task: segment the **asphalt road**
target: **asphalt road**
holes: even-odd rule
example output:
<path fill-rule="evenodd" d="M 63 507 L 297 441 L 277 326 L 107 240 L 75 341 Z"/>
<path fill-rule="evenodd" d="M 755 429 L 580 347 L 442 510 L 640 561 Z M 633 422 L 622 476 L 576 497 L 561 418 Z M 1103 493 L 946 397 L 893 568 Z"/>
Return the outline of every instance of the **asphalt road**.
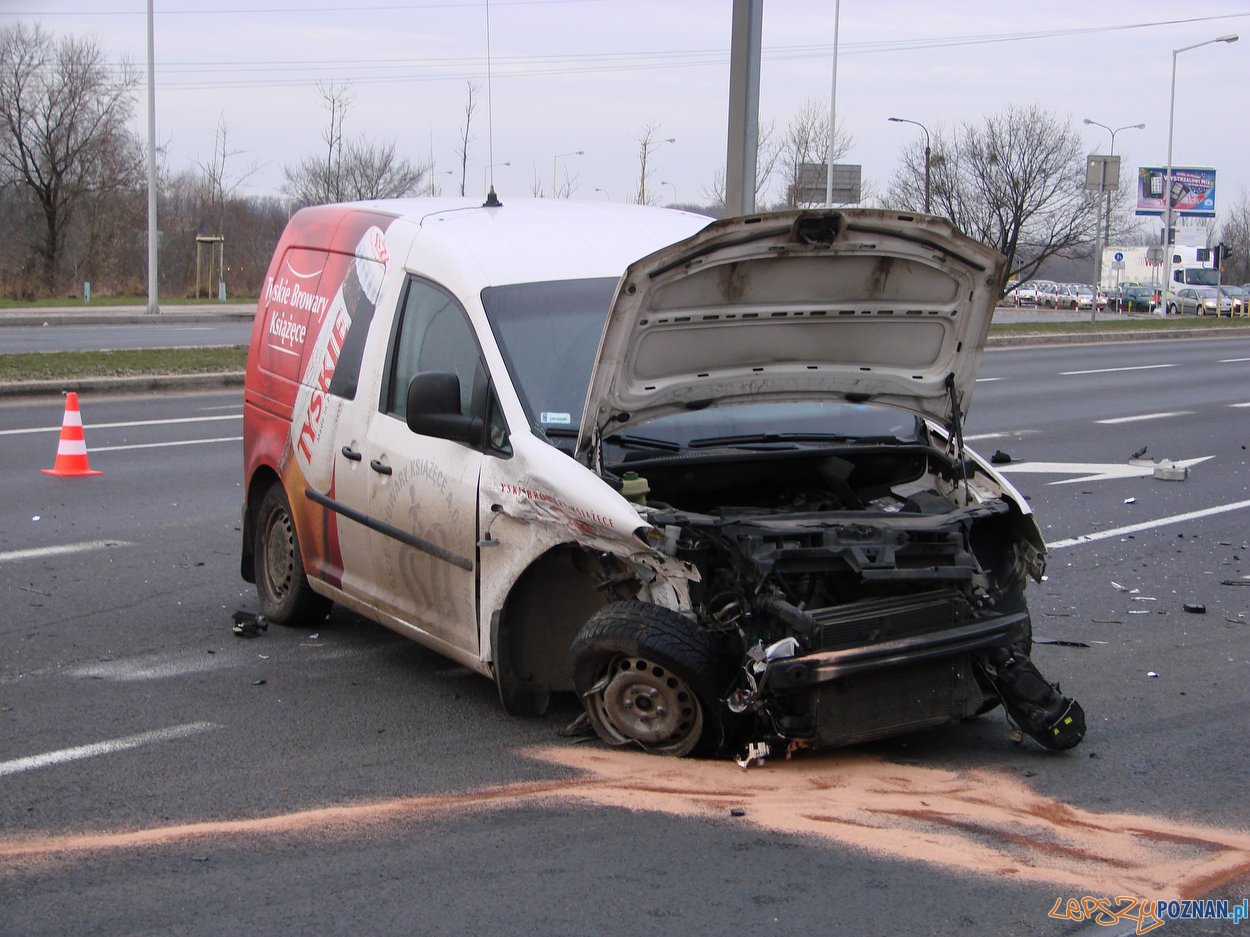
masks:
<path fill-rule="evenodd" d="M 245 345 L 250 338 L 254 306 L 234 304 L 229 306 L 171 307 L 159 316 L 150 317 L 122 308 L 87 310 L 69 308 L 39 311 L 0 310 L 0 353 L 108 350 L 118 349 Z M 1086 322 L 1090 320 L 1090 311 L 1042 310 L 1031 307 L 1016 308 L 1000 307 L 995 314 L 995 322 Z M 1100 312 L 1098 321 L 1113 321 L 1131 318 L 1123 314 Z"/>
<path fill-rule="evenodd" d="M 506 717 L 489 682 L 340 610 L 315 628 L 272 630 L 251 641 L 231 635 L 231 612 L 254 607 L 254 593 L 238 576 L 240 394 L 82 398 L 93 479 L 50 479 L 61 414 L 55 400 L 0 404 L 0 727 L 0 934 L 635 934 L 1125 934 L 1133 929 L 1053 917 L 1059 901 L 1089 895 L 1244 897 L 1250 890 L 1250 825 L 1245 812 L 1250 694 L 1250 556 L 1247 545 L 1250 339 L 1008 350 L 987 352 L 967 431 L 977 449 L 1010 455 L 1006 470 L 1034 506 L 1052 547 L 1048 580 L 1029 591 L 1038 642 L 1038 665 L 1084 703 L 1091 729 L 1082 747 L 1058 757 L 1012 743 L 1000 715 L 871 745 L 752 768 L 608 753 L 596 744 L 575 745 L 555 733 L 577 712 L 570 699 L 539 720 Z M 1129 458 L 1146 445 L 1146 458 L 1198 459 L 1186 481 L 1158 481 Z M 1237 934 L 1246 924 L 1169 921 L 1158 934 Z"/>

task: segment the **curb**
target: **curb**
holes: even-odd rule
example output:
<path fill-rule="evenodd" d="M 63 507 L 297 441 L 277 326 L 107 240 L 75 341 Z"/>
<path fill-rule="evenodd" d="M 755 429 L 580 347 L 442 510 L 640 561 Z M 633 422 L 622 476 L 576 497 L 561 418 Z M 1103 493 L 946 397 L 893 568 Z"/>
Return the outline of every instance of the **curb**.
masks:
<path fill-rule="evenodd" d="M 14 314 L 0 313 L 0 327 L 52 327 L 59 326 L 199 324 L 241 321 L 252 321 L 256 311 L 250 307 L 247 311 L 222 310 L 215 312 L 175 313 L 162 313 L 155 316 L 144 313 L 125 313 L 121 314 L 105 312 L 67 313 L 55 311 L 45 315 L 29 312 Z"/>
<path fill-rule="evenodd" d="M 1020 347 L 1030 347 L 1047 345 L 1094 344 L 1164 340 L 1217 340 L 1232 337 L 1250 337 L 1250 325 L 1225 327 L 1216 332 L 1207 332 L 1189 328 L 1087 333 L 1023 334 L 987 336 L 985 348 Z"/>

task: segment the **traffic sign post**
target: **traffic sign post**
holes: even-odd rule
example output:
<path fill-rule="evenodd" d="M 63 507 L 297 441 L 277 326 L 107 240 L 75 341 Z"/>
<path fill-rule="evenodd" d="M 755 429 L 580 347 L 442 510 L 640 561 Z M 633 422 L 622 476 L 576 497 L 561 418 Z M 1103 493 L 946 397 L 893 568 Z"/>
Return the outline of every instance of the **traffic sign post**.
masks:
<path fill-rule="evenodd" d="M 1087 159 L 1087 175 L 1084 187 L 1088 191 L 1095 191 L 1108 194 L 1119 187 L 1120 157 L 1112 155 L 1090 155 Z M 1095 270 L 1094 299 L 1091 305 L 1091 323 L 1096 322 L 1097 304 L 1097 295 L 1102 285 L 1102 250 L 1104 246 L 1101 242 L 1101 225 L 1095 224 Z"/>

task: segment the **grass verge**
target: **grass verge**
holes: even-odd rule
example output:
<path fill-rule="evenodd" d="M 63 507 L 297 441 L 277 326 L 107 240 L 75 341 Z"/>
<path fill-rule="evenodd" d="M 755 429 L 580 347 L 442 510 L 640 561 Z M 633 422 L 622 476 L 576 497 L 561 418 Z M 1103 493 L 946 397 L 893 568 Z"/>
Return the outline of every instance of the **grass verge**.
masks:
<path fill-rule="evenodd" d="M 206 373 L 242 371 L 246 366 L 247 346 L 214 346 L 192 348 L 20 353 L 0 356 L 0 383 L 80 378 Z"/>

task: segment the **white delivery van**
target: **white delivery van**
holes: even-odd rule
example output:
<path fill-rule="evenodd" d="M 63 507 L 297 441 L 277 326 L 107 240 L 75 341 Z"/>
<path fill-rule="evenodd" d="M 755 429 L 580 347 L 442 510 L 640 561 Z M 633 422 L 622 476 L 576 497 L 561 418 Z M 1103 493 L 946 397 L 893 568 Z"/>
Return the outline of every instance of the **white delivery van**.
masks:
<path fill-rule="evenodd" d="M 250 348 L 245 394 L 242 576 L 256 584 L 263 616 L 282 625 L 313 621 L 335 601 L 493 679 L 510 713 L 542 713 L 552 693 L 575 691 L 600 738 L 668 754 L 830 747 L 959 720 L 1002 703 L 1019 727 L 1049 749 L 1072 748 L 1085 733 L 1080 706 L 1047 683 L 1032 664 L 1025 582 L 1043 573 L 1046 547 L 1027 505 L 1014 488 L 962 442 L 962 425 L 1003 270 L 1001 257 L 935 218 L 879 211 L 801 210 L 721 220 L 650 207 L 519 199 L 488 207 L 466 199 L 420 199 L 323 206 L 299 211 L 280 240 L 263 287 Z"/>

